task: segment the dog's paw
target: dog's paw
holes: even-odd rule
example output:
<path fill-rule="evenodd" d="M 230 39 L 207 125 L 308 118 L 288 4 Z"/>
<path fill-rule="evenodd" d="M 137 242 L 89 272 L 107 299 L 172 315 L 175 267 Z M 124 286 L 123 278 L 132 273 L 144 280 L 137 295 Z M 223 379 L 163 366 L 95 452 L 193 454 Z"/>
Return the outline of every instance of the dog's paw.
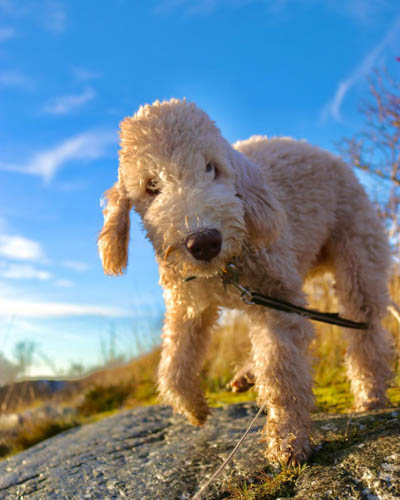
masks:
<path fill-rule="evenodd" d="M 199 426 L 200 426 L 204 425 L 210 412 L 210 411 L 207 405 L 205 405 L 200 408 L 196 409 L 196 411 L 190 410 L 192 411 L 185 411 L 184 413 L 186 417 L 192 425 Z"/>
<path fill-rule="evenodd" d="M 303 463 L 310 456 L 312 451 L 309 434 L 309 430 L 308 426 L 297 426 L 294 421 L 286 421 L 286 425 L 282 425 L 284 420 L 284 415 L 281 415 L 282 419 L 277 422 L 269 420 L 263 430 L 263 440 L 266 444 L 265 456 L 272 464 L 284 466 L 289 465 L 297 465 Z"/>
<path fill-rule="evenodd" d="M 356 402 L 353 408 L 353 412 L 359 413 L 366 412 L 374 410 L 383 409 L 387 407 L 389 403 L 388 399 L 385 397 L 380 398 L 371 398 L 364 400 Z"/>
<path fill-rule="evenodd" d="M 309 438 L 307 437 L 303 437 L 299 438 L 291 434 L 289 437 L 282 439 L 276 437 L 268 442 L 267 448 L 265 452 L 265 455 L 269 462 L 274 465 L 284 466 L 293 465 L 298 465 L 306 461 L 311 454 L 312 450 Z"/>
<path fill-rule="evenodd" d="M 251 370 L 240 370 L 234 377 L 227 385 L 227 388 L 233 392 L 244 392 L 250 389 L 255 383 L 255 378 Z"/>

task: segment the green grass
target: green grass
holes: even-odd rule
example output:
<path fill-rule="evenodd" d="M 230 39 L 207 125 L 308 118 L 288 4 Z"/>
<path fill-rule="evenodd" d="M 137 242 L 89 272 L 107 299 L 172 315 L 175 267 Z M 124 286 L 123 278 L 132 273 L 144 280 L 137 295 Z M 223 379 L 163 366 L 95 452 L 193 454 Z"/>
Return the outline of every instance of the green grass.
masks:
<path fill-rule="evenodd" d="M 318 386 L 314 387 L 314 393 L 316 401 L 316 407 L 317 411 L 332 413 L 344 413 L 349 411 L 353 405 L 353 397 L 350 391 L 350 386 L 348 382 L 339 382 L 339 383 L 326 386 Z"/>
<path fill-rule="evenodd" d="M 16 438 L 0 441 L 0 458 L 17 452 L 72 427 L 99 420 L 121 409 L 158 403 L 156 391 L 155 375 L 160 356 L 160 349 L 156 348 L 128 364 L 106 370 L 88 377 L 86 389 L 78 404 L 76 418 L 70 419 L 44 422 L 33 424 L 22 430 Z M 242 315 L 233 315 L 228 323 L 218 325 L 213 336 L 210 350 L 202 372 L 202 385 L 210 406 L 214 407 L 240 402 L 253 401 L 257 398 L 255 392 L 233 393 L 226 390 L 226 386 L 236 369 L 244 364 L 249 354 L 250 348 L 247 319 Z M 343 364 L 345 347 L 339 327 L 316 324 L 316 340 L 312 346 L 315 385 L 316 411 L 331 413 L 345 413 L 351 410 L 353 401 L 345 375 Z M 332 282 L 321 279 L 316 281 L 308 291 L 311 297 L 318 298 L 309 304 L 315 308 L 327 311 L 337 311 L 337 304 L 332 293 Z M 296 473 L 288 470 L 272 477 L 265 475 L 265 498 L 272 493 L 267 493 L 275 488 L 278 492 L 280 482 L 290 488 Z M 394 385 L 387 393 L 393 405 L 400 406 L 400 374 Z M 400 348 L 399 324 L 389 315 L 385 322 L 387 327 L 393 334 L 396 343 Z M 392 295 L 396 301 L 400 303 L 400 278 L 392 284 Z M 242 487 L 248 489 L 248 496 L 235 498 L 264 498 L 260 493 L 254 493 L 253 485 L 247 484 Z M 255 482 L 262 492 L 262 481 Z M 65 403 L 70 406 L 74 404 L 69 401 Z"/>
<path fill-rule="evenodd" d="M 250 391 L 239 393 L 234 393 L 230 391 L 223 390 L 214 393 L 207 390 L 206 395 L 207 401 L 210 407 L 220 407 L 226 405 L 237 403 L 252 401 L 256 401 L 256 394 L 254 391 Z"/>
<path fill-rule="evenodd" d="M 123 404 L 127 399 L 131 393 L 129 386 L 120 386 L 113 385 L 109 386 L 95 386 L 91 388 L 85 393 L 83 401 L 77 408 L 79 414 L 83 416 L 88 416 L 100 413 L 113 411 L 113 410 L 121 408 Z"/>
<path fill-rule="evenodd" d="M 24 450 L 44 440 L 54 436 L 72 428 L 76 427 L 80 425 L 80 420 L 70 419 L 66 420 L 46 421 L 25 429 L 21 432 L 19 434 L 13 445 L 13 452 Z"/>
<path fill-rule="evenodd" d="M 246 480 L 239 484 L 230 486 L 227 492 L 230 495 L 226 498 L 237 500 L 272 500 L 280 497 L 287 498 L 291 497 L 294 493 L 295 483 L 300 476 L 308 467 L 306 464 L 299 466 L 292 466 L 284 467 L 277 473 L 272 472 L 267 469 L 258 473 L 254 478 L 251 478 L 251 482 Z"/>

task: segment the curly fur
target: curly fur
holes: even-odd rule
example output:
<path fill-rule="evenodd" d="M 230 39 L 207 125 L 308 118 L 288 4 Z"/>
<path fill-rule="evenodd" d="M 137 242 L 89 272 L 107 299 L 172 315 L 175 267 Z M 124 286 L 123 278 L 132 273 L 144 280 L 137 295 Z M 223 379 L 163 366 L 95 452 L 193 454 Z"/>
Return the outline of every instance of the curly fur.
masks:
<path fill-rule="evenodd" d="M 132 205 L 141 216 L 145 230 L 155 249 L 166 306 L 162 353 L 158 374 L 158 388 L 163 399 L 195 424 L 201 425 L 207 417 L 208 408 L 199 384 L 199 374 L 220 306 L 240 309 L 248 316 L 252 349 L 252 366 L 259 403 L 268 407 L 268 418 L 264 431 L 267 457 L 274 462 L 302 461 L 310 454 L 310 413 L 314 404 L 308 347 L 314 335 L 312 323 L 302 317 L 244 304 L 233 289 L 225 291 L 217 272 L 229 261 L 234 261 L 240 270 L 241 281 L 252 289 L 301 305 L 307 305 L 302 286 L 308 273 L 331 270 L 336 276 L 336 288 L 343 314 L 351 319 L 370 322 L 369 331 L 345 331 L 349 344 L 346 360 L 357 410 L 383 406 L 386 402 L 385 392 L 391 378 L 391 343 L 380 323 L 389 302 L 387 287 L 390 252 L 383 228 L 370 202 L 351 169 L 338 158 L 306 143 L 288 138 L 270 138 L 256 136 L 232 146 L 223 137 L 213 121 L 194 104 L 174 99 L 141 107 L 138 112 L 121 123 L 121 150 L 118 182 L 106 194 L 105 223 L 98 242 L 105 273 L 117 275 L 126 269 L 129 232 L 129 212 Z M 189 234 L 214 228 L 222 234 L 221 252 L 209 262 L 196 260 L 187 250 L 185 242 Z M 218 168 L 216 176 L 205 167 L 210 161 Z M 148 192 L 149 181 L 158 188 L 155 193 Z M 198 279 L 188 282 L 183 280 L 193 274 Z"/>

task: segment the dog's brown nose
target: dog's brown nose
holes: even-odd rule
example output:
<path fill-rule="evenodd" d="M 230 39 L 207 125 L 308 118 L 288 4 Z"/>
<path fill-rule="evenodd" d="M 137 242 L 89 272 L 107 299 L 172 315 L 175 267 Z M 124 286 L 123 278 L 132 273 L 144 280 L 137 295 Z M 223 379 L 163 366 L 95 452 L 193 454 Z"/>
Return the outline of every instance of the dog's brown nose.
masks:
<path fill-rule="evenodd" d="M 186 240 L 186 247 L 187 249 L 195 259 L 209 262 L 220 253 L 222 242 L 222 237 L 219 231 L 215 229 L 211 229 L 206 231 L 190 234 Z"/>

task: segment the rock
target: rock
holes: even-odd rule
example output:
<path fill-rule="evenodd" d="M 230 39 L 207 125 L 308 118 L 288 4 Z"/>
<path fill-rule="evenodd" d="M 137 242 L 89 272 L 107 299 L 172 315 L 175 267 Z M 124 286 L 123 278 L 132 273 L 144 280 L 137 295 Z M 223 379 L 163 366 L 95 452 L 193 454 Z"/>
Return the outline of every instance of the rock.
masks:
<path fill-rule="evenodd" d="M 319 445 L 319 449 L 310 460 L 310 466 L 299 478 L 296 483 L 296 499 L 338 499 L 394 500 L 400 498 L 400 428 L 399 411 L 385 410 L 354 416 L 320 416 L 316 439 Z M 326 425 L 320 423 L 328 419 L 331 426 L 330 431 L 326 434 Z"/>
<path fill-rule="evenodd" d="M 54 437 L 0 463 L 0 498 L 9 499 L 21 498 L 38 499 L 103 499 L 124 498 L 146 500 L 188 500 L 216 469 L 230 452 L 250 422 L 256 411 L 255 405 L 247 402 L 213 410 L 212 416 L 203 428 L 192 427 L 181 416 L 173 416 L 169 408 L 161 406 L 149 406 L 126 411 L 93 424 L 73 429 Z M 315 451 L 306 468 L 292 486 L 290 496 L 299 499 L 392 499 L 400 497 L 400 426 L 397 411 L 386 410 L 358 416 L 316 415 Z M 264 418 L 259 418 L 232 462 L 203 498 L 213 499 L 226 498 L 229 487 L 247 479 L 250 483 L 261 469 L 272 476 L 276 471 L 266 466 L 259 437 Z M 264 498 L 277 498 L 281 494 Z"/>

